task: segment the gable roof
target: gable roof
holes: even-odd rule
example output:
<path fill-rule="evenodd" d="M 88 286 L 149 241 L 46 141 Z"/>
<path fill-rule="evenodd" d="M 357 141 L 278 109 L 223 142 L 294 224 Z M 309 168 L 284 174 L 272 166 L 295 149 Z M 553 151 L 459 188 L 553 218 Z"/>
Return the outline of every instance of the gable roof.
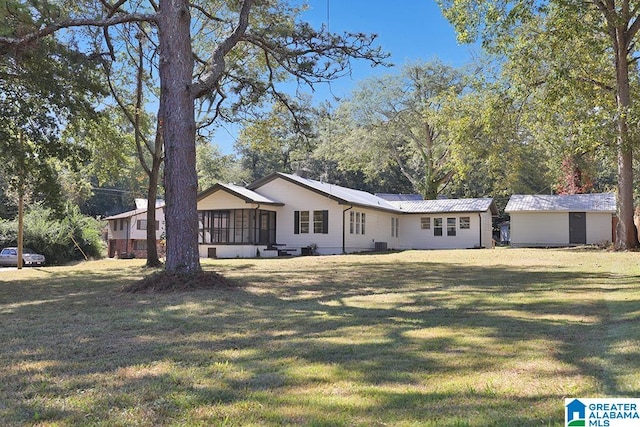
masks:
<path fill-rule="evenodd" d="M 280 206 L 284 205 L 283 203 L 272 200 L 247 188 L 232 184 L 226 184 L 218 183 L 197 195 L 197 200 L 199 201 L 218 191 L 224 191 L 243 200 L 247 203 L 253 203 Z"/>
<path fill-rule="evenodd" d="M 146 207 L 141 209 L 137 209 L 128 211 L 118 214 L 105 217 L 103 220 L 112 220 L 129 218 L 137 215 L 142 214 L 147 212 Z M 156 201 L 156 210 L 164 208 L 165 204 L 164 201 Z"/>
<path fill-rule="evenodd" d="M 553 211 L 558 212 L 605 212 L 616 213 L 616 199 L 614 193 L 596 193 L 592 194 L 558 195 L 512 195 L 505 209 L 505 212 L 518 212 L 522 211 L 535 212 Z"/>
<path fill-rule="evenodd" d="M 322 195 L 326 196 L 342 205 L 349 205 L 400 213 L 443 213 L 466 212 L 483 212 L 490 210 L 493 215 L 498 215 L 498 210 L 492 198 L 468 199 L 422 200 L 422 196 L 415 194 L 373 194 L 360 190 L 356 190 L 295 175 L 277 172 L 269 175 L 250 184 L 247 188 L 254 190 L 276 179 L 280 178 Z M 387 196 L 392 199 L 402 199 L 397 201 L 390 201 L 383 196 Z"/>
<path fill-rule="evenodd" d="M 492 215 L 498 215 L 498 210 L 493 198 L 477 198 L 475 199 L 435 199 L 437 200 L 403 201 L 391 202 L 404 212 L 409 213 L 427 213 L 431 214 L 440 213 L 462 213 L 466 212 L 470 213 L 491 211 Z"/>
<path fill-rule="evenodd" d="M 279 172 L 275 172 L 248 185 L 247 188 L 254 190 L 276 179 L 280 178 L 327 197 L 337 202 L 342 205 L 350 205 L 382 210 L 397 212 L 399 209 L 389 202 L 370 193 L 364 191 L 351 189 L 337 185 L 314 180 L 296 175 L 287 174 Z"/>

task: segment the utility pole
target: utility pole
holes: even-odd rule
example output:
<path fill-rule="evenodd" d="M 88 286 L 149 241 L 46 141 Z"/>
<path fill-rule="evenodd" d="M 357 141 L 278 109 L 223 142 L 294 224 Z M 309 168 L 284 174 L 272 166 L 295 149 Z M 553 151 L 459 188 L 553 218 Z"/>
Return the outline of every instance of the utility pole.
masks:
<path fill-rule="evenodd" d="M 20 271 L 23 266 L 23 227 L 24 205 L 24 173 L 25 175 L 24 167 L 23 163 L 20 168 L 20 175 L 18 178 L 20 182 L 18 186 L 18 231 L 17 254 L 17 267 Z M 20 148 L 22 151 L 24 147 L 23 134 L 21 129 L 18 136 Z"/>

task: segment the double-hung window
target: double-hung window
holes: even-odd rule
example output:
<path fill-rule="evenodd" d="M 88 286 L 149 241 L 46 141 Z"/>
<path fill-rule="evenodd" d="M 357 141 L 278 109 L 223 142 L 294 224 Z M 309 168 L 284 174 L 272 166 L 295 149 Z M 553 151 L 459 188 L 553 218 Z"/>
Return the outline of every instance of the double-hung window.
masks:
<path fill-rule="evenodd" d="M 318 210 L 316 211 L 294 211 L 294 234 L 310 234 L 311 226 L 313 227 L 313 233 L 320 234 L 328 234 L 328 210 Z"/>
<path fill-rule="evenodd" d="M 362 212 L 358 212 L 350 211 L 350 234 L 360 234 L 365 235 L 365 230 L 366 214 Z"/>
<path fill-rule="evenodd" d="M 443 236 L 443 218 L 434 218 L 433 221 L 433 230 L 434 236 Z"/>
<path fill-rule="evenodd" d="M 391 237 L 399 237 L 399 218 L 393 217 L 391 219 Z"/>
<path fill-rule="evenodd" d="M 309 218 L 309 211 L 298 211 L 299 213 L 297 221 L 299 225 L 299 233 L 306 234 L 308 234 L 310 230 L 309 223 L 310 223 Z"/>
<path fill-rule="evenodd" d="M 137 225 L 136 223 L 137 229 L 138 230 L 147 230 L 148 224 L 147 220 L 146 219 L 144 220 L 137 220 Z M 159 229 L 159 221 L 156 220 L 155 223 L 155 230 L 158 231 Z"/>
<path fill-rule="evenodd" d="M 447 236 L 456 236 L 456 218 L 447 218 Z"/>

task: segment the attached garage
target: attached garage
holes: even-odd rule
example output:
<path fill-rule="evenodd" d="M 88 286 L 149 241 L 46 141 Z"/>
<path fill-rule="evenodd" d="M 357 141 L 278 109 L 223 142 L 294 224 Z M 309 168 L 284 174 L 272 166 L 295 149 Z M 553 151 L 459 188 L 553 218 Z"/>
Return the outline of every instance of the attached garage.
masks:
<path fill-rule="evenodd" d="M 602 244 L 612 241 L 612 222 L 616 212 L 616 199 L 614 193 L 599 193 L 595 194 L 557 195 L 512 195 L 504 211 L 510 215 L 510 229 L 511 245 L 524 247 L 573 246 L 585 244 Z"/>

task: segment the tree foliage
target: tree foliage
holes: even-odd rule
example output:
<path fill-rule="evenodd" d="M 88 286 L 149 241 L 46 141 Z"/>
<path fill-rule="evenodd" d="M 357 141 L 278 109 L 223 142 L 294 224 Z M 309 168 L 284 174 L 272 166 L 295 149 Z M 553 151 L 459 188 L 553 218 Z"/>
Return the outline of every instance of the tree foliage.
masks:
<path fill-rule="evenodd" d="M 442 0 L 440 3 L 446 16 L 455 26 L 461 41 L 466 42 L 481 38 L 485 48 L 492 52 L 504 55 L 519 68 L 518 74 L 534 89 L 543 84 L 551 99 L 548 112 L 552 114 L 558 112 L 554 107 L 564 107 L 558 117 L 576 131 L 564 139 L 572 144 L 571 137 L 584 131 L 598 133 L 602 130 L 613 130 L 618 168 L 617 181 L 619 218 L 616 245 L 620 250 L 632 247 L 638 242 L 633 223 L 633 148 L 638 144 L 635 130 L 638 117 L 633 85 L 637 77 L 636 42 L 640 28 L 640 10 L 635 3 L 628 0 L 610 0 L 568 1 L 550 0 L 539 2 L 524 0 Z M 601 92 L 591 99 L 584 95 L 589 92 Z M 601 146 L 611 144 L 611 140 L 600 141 Z M 537 81 L 532 76 L 543 77 Z M 572 99 L 574 93 L 579 96 Z"/>
<path fill-rule="evenodd" d="M 451 166 L 455 172 L 454 180 L 450 187 L 450 194 L 459 197 L 484 197 L 490 195 L 497 197 L 507 197 L 513 194 L 531 194 L 548 193 L 550 189 L 548 170 L 546 165 L 548 158 L 546 151 L 535 139 L 521 118 L 522 105 L 510 96 L 509 90 L 501 81 L 492 79 L 488 81 L 481 80 L 473 84 L 473 89 L 458 97 L 449 100 L 445 105 L 443 112 L 451 144 Z M 531 162 L 534 157 L 537 161 Z"/>
<path fill-rule="evenodd" d="M 76 207 L 72 207 L 65 211 L 64 217 L 60 218 L 56 213 L 40 204 L 33 204 L 26 212 L 24 222 L 24 246 L 45 255 L 48 265 L 58 265 L 77 260 L 102 257 L 104 253 L 104 245 L 101 235 L 103 224 L 93 218 L 82 215 Z M 17 242 L 17 220 L 0 220 L 0 247 L 15 246 Z"/>
<path fill-rule="evenodd" d="M 203 191 L 219 182 L 226 183 L 236 183 L 240 185 L 251 181 L 250 175 L 248 171 L 242 169 L 241 165 L 236 159 L 234 155 L 221 153 L 217 145 L 213 145 L 209 142 L 205 140 L 199 140 L 196 149 L 197 164 L 198 186 L 199 191 Z"/>
<path fill-rule="evenodd" d="M 84 146 L 60 138 L 62 130 L 69 123 L 94 116 L 94 103 L 104 92 L 94 64 L 83 54 L 54 38 L 47 38 L 28 45 L 0 45 L 0 153 L 0 170 L 10 190 L 17 194 L 35 199 L 46 199 L 52 206 L 63 207 L 57 177 L 61 163 L 63 168 L 74 168 L 88 157 Z M 3 0 L 0 14 L 0 38 L 19 37 L 38 28 L 42 23 L 58 14 L 57 8 L 45 2 L 30 4 L 8 0 Z"/>
<path fill-rule="evenodd" d="M 235 149 L 241 157 L 243 166 L 250 174 L 251 182 L 275 171 L 290 173 L 300 169 L 304 169 L 314 147 L 315 126 L 319 113 L 315 108 L 311 107 L 309 99 L 288 100 L 286 104 L 279 101 L 275 102 L 270 110 L 256 118 L 243 121 L 244 126 L 235 145 Z"/>
<path fill-rule="evenodd" d="M 380 180 L 392 169 L 397 168 L 415 191 L 427 198 L 435 198 L 451 180 L 453 173 L 450 163 L 450 144 L 445 126 L 441 126 L 443 102 L 450 96 L 458 96 L 464 88 L 463 76 L 460 72 L 437 61 L 426 63 L 407 64 L 400 73 L 368 79 L 360 83 L 349 100 L 342 101 L 330 119 L 336 124 L 327 126 L 324 147 L 344 170 L 362 171 L 370 180 Z"/>

